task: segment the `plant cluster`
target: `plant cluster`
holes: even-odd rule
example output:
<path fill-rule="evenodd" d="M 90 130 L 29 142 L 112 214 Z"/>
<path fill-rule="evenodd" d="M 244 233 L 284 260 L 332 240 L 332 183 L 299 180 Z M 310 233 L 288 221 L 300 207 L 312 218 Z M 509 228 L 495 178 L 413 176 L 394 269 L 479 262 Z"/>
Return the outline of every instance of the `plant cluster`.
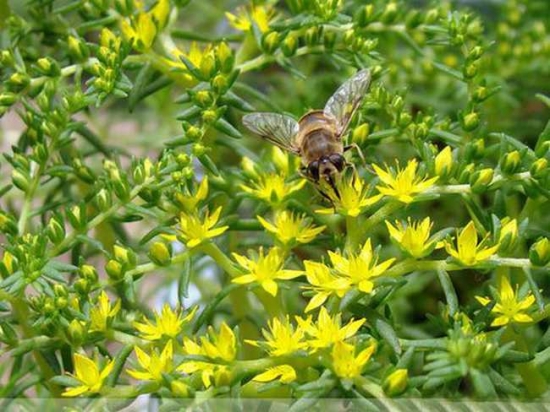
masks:
<path fill-rule="evenodd" d="M 322 398 L 351 398 L 366 409 L 376 409 L 383 398 L 514 399 L 547 399 L 550 376 L 549 327 L 550 201 L 550 96 L 550 35 L 545 20 L 550 10 L 546 0 L 470 3 L 472 9 L 449 1 L 415 3 L 390 0 L 301 0 L 240 2 L 171 0 L 30 0 L 26 2 L 0 2 L 0 113 L 3 117 L 0 204 L 0 373 L 2 409 L 15 399 L 72 397 L 81 408 L 111 399 L 127 405 L 143 394 L 167 408 L 219 399 L 288 398 L 296 410 L 308 408 Z M 369 68 L 373 81 L 349 127 L 346 140 L 359 146 L 365 158 L 346 153 L 351 166 L 339 176 L 334 187 L 310 184 L 299 174 L 300 159 L 244 132 L 240 119 L 247 112 L 268 111 L 300 115 L 323 104 L 335 89 L 360 68 Z"/>

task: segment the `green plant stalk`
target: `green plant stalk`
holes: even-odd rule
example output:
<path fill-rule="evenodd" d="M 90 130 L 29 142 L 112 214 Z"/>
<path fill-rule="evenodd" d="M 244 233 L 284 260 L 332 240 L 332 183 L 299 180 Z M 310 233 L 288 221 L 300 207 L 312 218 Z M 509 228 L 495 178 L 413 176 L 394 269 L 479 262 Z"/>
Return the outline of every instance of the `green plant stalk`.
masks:
<path fill-rule="evenodd" d="M 345 217 L 346 227 L 346 237 L 345 250 L 349 253 L 355 253 L 360 246 L 361 239 L 360 239 L 362 232 L 360 226 L 358 217 L 348 216 Z"/>
<path fill-rule="evenodd" d="M 540 396 L 546 392 L 548 388 L 548 385 L 544 377 L 535 365 L 534 360 L 526 363 L 519 363 L 515 364 L 516 368 L 522 379 L 527 391 L 532 397 L 536 397 Z M 503 342 L 515 341 L 517 349 L 525 352 L 529 352 L 529 347 L 522 333 L 515 332 L 512 327 L 508 327 L 503 336 Z"/>
<path fill-rule="evenodd" d="M 153 271 L 157 269 L 161 269 L 165 266 L 160 266 L 152 262 L 147 263 L 136 266 L 134 269 L 129 270 L 126 274 L 135 278 L 145 273 Z M 182 253 L 174 256 L 173 256 L 170 262 L 169 266 L 185 262 L 191 255 L 192 251 L 186 251 Z"/>
<path fill-rule="evenodd" d="M 198 251 L 199 250 L 210 256 L 229 276 L 233 278 L 239 276 L 241 273 L 236 267 L 229 257 L 223 253 L 215 243 L 208 241 L 196 247 Z"/>
<path fill-rule="evenodd" d="M 17 227 L 19 235 L 21 235 L 25 232 L 30 210 L 32 203 L 33 198 L 40 181 L 44 169 L 44 165 L 40 165 L 34 172 L 30 185 L 25 195 L 24 201 L 19 218 Z"/>
<path fill-rule="evenodd" d="M 28 322 L 29 316 L 29 312 L 27 304 L 23 299 L 17 297 L 12 299 L 11 303 L 12 305 L 14 315 L 22 329 L 23 335 L 26 339 L 31 339 L 35 336 L 33 328 Z M 62 392 L 61 387 L 48 381 L 56 375 L 39 350 L 35 349 L 32 352 L 36 362 L 45 380 L 45 384 L 49 389 L 54 397 L 60 397 Z"/>

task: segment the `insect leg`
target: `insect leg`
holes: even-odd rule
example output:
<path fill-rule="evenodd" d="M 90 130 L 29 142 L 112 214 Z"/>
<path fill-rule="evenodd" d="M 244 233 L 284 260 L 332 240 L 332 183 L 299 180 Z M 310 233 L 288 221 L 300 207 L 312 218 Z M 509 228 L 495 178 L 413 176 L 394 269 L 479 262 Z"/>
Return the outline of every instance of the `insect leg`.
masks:
<path fill-rule="evenodd" d="M 364 165 L 366 165 L 366 161 L 364 157 L 363 153 L 360 147 L 355 143 L 352 143 L 344 147 L 344 152 L 346 152 L 352 149 L 355 149 L 357 152 Z"/>

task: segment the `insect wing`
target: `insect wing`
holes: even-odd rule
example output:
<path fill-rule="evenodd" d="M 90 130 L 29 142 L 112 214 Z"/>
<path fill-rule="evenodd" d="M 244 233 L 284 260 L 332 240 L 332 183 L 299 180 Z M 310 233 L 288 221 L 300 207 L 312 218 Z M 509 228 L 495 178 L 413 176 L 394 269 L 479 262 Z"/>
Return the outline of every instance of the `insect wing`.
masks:
<path fill-rule="evenodd" d="M 324 111 L 325 115 L 334 119 L 337 125 L 337 133 L 340 137 L 345 132 L 353 115 L 369 87 L 371 79 L 370 70 L 364 69 L 357 73 L 338 88 L 336 92 L 332 95 L 325 106 Z"/>
<path fill-rule="evenodd" d="M 295 138 L 299 130 L 299 124 L 292 118 L 285 115 L 274 113 L 252 113 L 244 116 L 242 120 L 244 125 L 251 131 L 281 148 L 294 153 L 298 153 L 299 149 L 295 146 Z"/>

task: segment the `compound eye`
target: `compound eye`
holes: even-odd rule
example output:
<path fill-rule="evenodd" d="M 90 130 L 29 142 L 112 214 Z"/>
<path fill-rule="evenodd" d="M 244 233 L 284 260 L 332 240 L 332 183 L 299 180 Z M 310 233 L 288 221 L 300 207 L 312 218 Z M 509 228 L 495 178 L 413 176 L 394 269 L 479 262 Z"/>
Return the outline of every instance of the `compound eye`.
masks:
<path fill-rule="evenodd" d="M 343 170 L 345 164 L 345 160 L 343 156 L 340 154 L 331 154 L 329 157 L 330 162 L 334 165 L 339 172 Z"/>
<path fill-rule="evenodd" d="M 309 164 L 307 170 L 308 170 L 308 174 L 316 181 L 319 180 L 319 163 L 318 161 L 314 161 Z"/>

